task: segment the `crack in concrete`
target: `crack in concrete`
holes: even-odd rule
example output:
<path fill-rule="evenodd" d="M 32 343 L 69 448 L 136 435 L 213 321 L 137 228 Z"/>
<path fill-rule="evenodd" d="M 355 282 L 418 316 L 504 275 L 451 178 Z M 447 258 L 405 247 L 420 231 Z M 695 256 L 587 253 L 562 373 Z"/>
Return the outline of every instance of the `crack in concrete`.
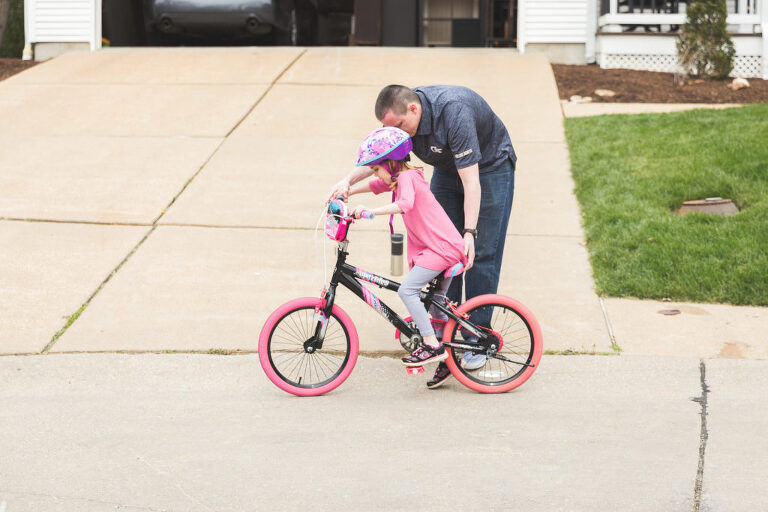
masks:
<path fill-rule="evenodd" d="M 708 438 L 707 419 L 707 413 L 709 387 L 706 382 L 706 368 L 704 360 L 700 360 L 700 378 L 702 394 L 700 397 L 692 398 L 693 401 L 699 403 L 701 407 L 701 421 L 700 440 L 698 460 L 698 466 L 694 490 L 694 500 L 693 511 L 698 512 L 700 511 L 703 482 L 705 457 L 706 447 Z"/>

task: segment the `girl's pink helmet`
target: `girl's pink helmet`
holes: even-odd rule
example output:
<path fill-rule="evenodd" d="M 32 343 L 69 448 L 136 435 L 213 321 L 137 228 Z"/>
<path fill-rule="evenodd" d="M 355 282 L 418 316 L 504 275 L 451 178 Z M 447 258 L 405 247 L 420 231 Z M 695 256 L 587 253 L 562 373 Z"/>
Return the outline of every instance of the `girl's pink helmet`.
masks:
<path fill-rule="evenodd" d="M 395 127 L 384 127 L 376 130 L 371 133 L 364 139 L 359 148 L 358 157 L 356 166 L 375 165 L 380 163 L 385 160 L 390 159 L 398 161 L 404 159 L 410 153 L 413 148 L 413 144 L 408 134 L 404 131 Z"/>

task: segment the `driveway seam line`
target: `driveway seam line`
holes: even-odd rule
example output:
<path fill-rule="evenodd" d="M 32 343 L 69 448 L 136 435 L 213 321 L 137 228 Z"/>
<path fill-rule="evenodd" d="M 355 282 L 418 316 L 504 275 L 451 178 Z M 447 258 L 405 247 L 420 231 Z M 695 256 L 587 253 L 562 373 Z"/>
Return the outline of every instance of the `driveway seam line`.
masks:
<path fill-rule="evenodd" d="M 598 296 L 599 301 L 603 315 L 606 327 L 608 331 L 609 338 L 612 348 L 617 354 L 621 354 L 621 349 L 616 341 L 615 337 L 609 317 L 604 302 L 603 298 Z"/>
<path fill-rule="evenodd" d="M 172 222 L 157 223 L 141 222 L 115 222 L 80 220 L 32 218 L 0 217 L 0 222 L 20 222 L 66 224 L 100 226 L 133 227 L 182 227 L 208 229 L 243 229 L 266 230 L 313 231 L 315 227 L 303 226 L 286 226 L 219 224 L 207 224 Z M 562 239 L 575 239 L 582 240 L 582 235 L 577 235 L 550 233 L 507 233 L 506 237 Z M 380 232 L 385 230 L 368 228 L 361 228 L 357 231 L 366 232 Z"/>
<path fill-rule="evenodd" d="M 268 87 L 240 119 L 225 135 L 207 158 L 198 169 L 187 181 L 182 188 L 153 222 L 155 226 L 159 221 L 185 191 L 192 182 L 202 171 L 223 146 L 226 141 L 229 137 L 244 121 L 255 109 L 273 88 L 277 81 L 306 53 L 308 49 L 305 49 L 300 53 L 276 76 Z"/>
<path fill-rule="evenodd" d="M 109 274 L 89 297 L 74 314 L 70 316 L 64 326 L 58 332 L 54 334 L 50 342 L 45 346 L 41 352 L 46 355 L 58 340 L 81 315 L 95 297 L 130 258 L 141 246 L 156 228 L 158 226 L 152 226 L 151 228 L 133 248 L 113 270 Z"/>
<path fill-rule="evenodd" d="M 150 227 L 154 225 L 148 222 L 144 223 L 138 222 L 113 222 L 99 221 L 77 220 L 46 219 L 6 217 L 0 217 L 0 221 L 20 222 L 39 223 L 75 224 L 106 226 L 121 226 L 144 227 Z"/>
<path fill-rule="evenodd" d="M 709 388 L 706 382 L 706 366 L 703 358 L 700 362 L 700 367 L 701 397 L 691 399 L 700 404 L 701 410 L 700 414 L 701 420 L 700 438 L 697 473 L 695 482 L 694 495 L 693 512 L 700 512 L 702 490 L 706 447 L 708 439 L 707 419 L 708 411 L 708 400 Z"/>
<path fill-rule="evenodd" d="M 258 350 L 237 348 L 232 349 L 211 348 L 207 349 L 134 349 L 64 351 L 51 352 L 44 354 L 34 352 L 0 353 L 0 358 L 7 357 L 33 357 L 43 355 L 47 357 L 70 355 L 175 355 L 229 356 L 242 356 L 258 354 Z M 607 357 L 615 357 L 616 353 L 585 351 L 575 351 L 567 349 L 556 351 L 544 351 L 544 355 L 565 357 L 572 356 Z M 385 358 L 400 359 L 407 352 L 403 351 L 360 351 L 358 356 L 370 358 Z"/>
<path fill-rule="evenodd" d="M 282 82 L 276 85 L 305 86 L 316 86 L 337 87 L 341 86 L 356 87 L 377 87 L 377 85 L 375 84 L 335 83 L 317 83 L 294 81 L 288 81 Z"/>
<path fill-rule="evenodd" d="M 78 134 L 74 135 L 61 133 L 63 134 L 45 134 L 23 135 L 6 135 L 0 134 L 0 139 L 21 138 L 33 137 L 37 139 L 55 138 L 70 139 L 89 138 L 109 139 L 107 138 L 126 139 L 200 139 L 204 140 L 213 139 L 222 139 L 223 135 L 132 135 L 104 134 Z"/>
<path fill-rule="evenodd" d="M 71 82 L 65 83 L 50 81 L 52 82 L 27 82 L 11 83 L 6 85 L 13 87 L 22 87 L 31 86 L 48 87 L 52 86 L 66 88 L 88 86 L 108 87 L 112 86 L 125 87 L 134 87 L 138 86 L 147 87 L 182 87 L 186 86 L 201 87 L 199 86 L 212 87 L 227 86 L 229 87 L 240 86 L 244 87 L 269 85 L 270 82 L 263 82 L 259 81 L 251 82 L 222 82 L 218 83 L 202 82 L 104 82 Z"/>

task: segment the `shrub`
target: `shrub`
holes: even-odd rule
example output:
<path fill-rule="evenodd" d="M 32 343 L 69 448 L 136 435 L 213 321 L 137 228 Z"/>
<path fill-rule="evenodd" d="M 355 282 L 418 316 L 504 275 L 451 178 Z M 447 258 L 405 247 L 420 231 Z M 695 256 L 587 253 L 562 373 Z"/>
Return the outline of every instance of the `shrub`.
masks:
<path fill-rule="evenodd" d="M 733 69 L 733 60 L 735 52 L 733 43 L 726 29 L 727 10 L 725 0 L 693 0 L 687 10 L 687 22 L 683 26 L 677 40 L 678 57 L 683 68 L 689 75 L 713 78 L 726 78 Z"/>

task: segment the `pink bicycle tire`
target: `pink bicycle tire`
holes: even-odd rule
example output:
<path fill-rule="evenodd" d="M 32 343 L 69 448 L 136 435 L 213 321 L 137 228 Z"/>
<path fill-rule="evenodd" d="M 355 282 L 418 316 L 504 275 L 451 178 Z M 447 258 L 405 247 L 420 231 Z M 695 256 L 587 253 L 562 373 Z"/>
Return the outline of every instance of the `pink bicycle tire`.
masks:
<path fill-rule="evenodd" d="M 457 308 L 457 312 L 462 313 L 486 304 L 499 304 L 507 307 L 514 311 L 525 323 L 530 331 L 533 347 L 530 358 L 527 362 L 531 365 L 527 367 L 511 381 L 496 385 L 483 384 L 469 378 L 457 364 L 452 347 L 446 347 L 449 354 L 446 363 L 452 374 L 457 380 L 467 387 L 481 393 L 502 393 L 517 388 L 528 380 L 538 367 L 543 351 L 543 343 L 541 329 L 538 322 L 532 312 L 525 306 L 517 300 L 501 295 L 487 294 L 472 298 Z M 443 339 L 450 340 L 457 325 L 455 321 L 451 320 L 445 325 Z"/>
<path fill-rule="evenodd" d="M 305 297 L 292 300 L 282 305 L 269 316 L 260 333 L 258 349 L 259 359 L 264 372 L 271 382 L 284 391 L 299 396 L 318 396 L 333 390 L 343 383 L 353 370 L 359 353 L 359 342 L 356 329 L 349 315 L 335 304 L 331 312 L 348 334 L 349 352 L 341 370 L 330 382 L 318 387 L 306 387 L 296 386 L 284 380 L 273 366 L 271 361 L 269 352 L 270 338 L 279 321 L 292 312 L 301 309 L 313 308 L 321 303 L 321 299 L 314 297 Z"/>

